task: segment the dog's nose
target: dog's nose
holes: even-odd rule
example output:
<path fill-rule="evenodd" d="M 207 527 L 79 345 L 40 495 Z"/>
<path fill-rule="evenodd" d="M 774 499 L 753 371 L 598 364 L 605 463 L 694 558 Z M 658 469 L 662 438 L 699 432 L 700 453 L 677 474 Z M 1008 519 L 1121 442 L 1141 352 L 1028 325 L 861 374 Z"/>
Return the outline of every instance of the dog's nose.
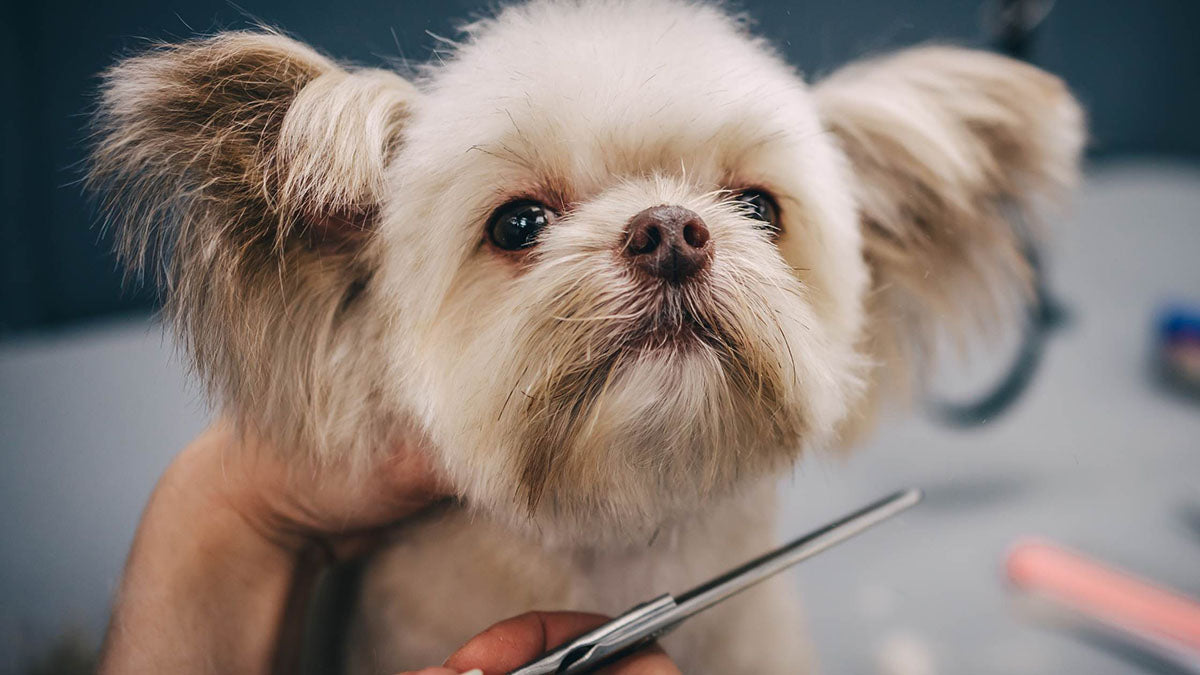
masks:
<path fill-rule="evenodd" d="M 699 215 L 688 209 L 674 205 L 661 205 L 648 208 L 635 215 L 629 222 L 625 248 L 625 253 L 637 268 L 652 276 L 660 278 L 672 283 L 681 283 L 703 270 L 709 263 L 711 257 L 710 232 Z"/>

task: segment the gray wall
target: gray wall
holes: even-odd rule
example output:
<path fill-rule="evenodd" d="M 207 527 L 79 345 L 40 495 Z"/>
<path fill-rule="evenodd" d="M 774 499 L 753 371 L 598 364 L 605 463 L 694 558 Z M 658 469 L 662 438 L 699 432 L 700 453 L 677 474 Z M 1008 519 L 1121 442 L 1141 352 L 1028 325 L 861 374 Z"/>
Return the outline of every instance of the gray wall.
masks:
<path fill-rule="evenodd" d="M 137 49 L 147 39 L 176 39 L 216 29 L 242 27 L 255 18 L 284 28 L 337 56 L 374 64 L 397 58 L 424 60 L 434 41 L 425 31 L 452 35 L 452 22 L 489 4 L 473 0 L 434 2 L 363 0 L 359 2 L 182 0 L 111 0 L 104 2 L 71 1 L 55 3 L 8 3 L 0 26 L 0 40 L 8 67 L 0 74 L 5 91 L 14 92 L 0 108 L 3 215 L 0 224 L 0 335 L 60 326 L 118 312 L 144 312 L 154 304 L 150 292 L 125 288 L 77 181 L 85 141 L 85 114 L 100 71 L 122 52 Z M 1200 154 L 1200 68 L 1200 44 L 1190 34 L 1200 23 L 1200 3 L 1193 0 L 1061 0 L 1050 14 L 1035 46 L 1034 60 L 1064 75 L 1091 109 L 1096 154 L 1161 153 L 1194 157 Z M 932 39 L 986 45 L 990 3 L 979 0 L 747 0 L 741 3 L 799 67 L 817 76 L 854 57 Z"/>

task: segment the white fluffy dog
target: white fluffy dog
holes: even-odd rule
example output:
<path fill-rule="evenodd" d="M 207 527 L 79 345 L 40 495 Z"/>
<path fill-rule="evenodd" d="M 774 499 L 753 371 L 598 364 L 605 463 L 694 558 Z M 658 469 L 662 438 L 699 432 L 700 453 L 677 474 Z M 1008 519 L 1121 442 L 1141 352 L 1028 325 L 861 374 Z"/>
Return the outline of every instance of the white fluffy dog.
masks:
<path fill-rule="evenodd" d="M 364 472 L 397 437 L 419 435 L 458 491 L 459 505 L 413 524 L 368 568 L 349 654 L 354 672 L 389 672 L 439 661 L 484 625 L 533 608 L 614 612 L 666 590 L 681 590 L 772 546 L 774 479 L 806 453 L 846 445 L 931 331 L 1005 318 L 1027 288 L 1028 269 L 1006 215 L 1072 184 L 1084 135 L 1079 108 L 1058 79 L 1005 57 L 953 48 L 920 48 L 850 66 L 811 87 L 741 20 L 712 5 L 680 0 L 533 0 L 472 24 L 452 53 L 407 79 L 389 71 L 346 67 L 277 32 L 235 32 L 158 48 L 120 63 L 105 75 L 92 177 L 120 228 L 121 251 L 133 267 L 161 259 L 169 314 L 223 411 L 309 462 L 354 461 Z M 687 673 L 796 673 L 808 668 L 796 609 L 786 581 L 764 585 L 687 624 L 665 643 Z"/>

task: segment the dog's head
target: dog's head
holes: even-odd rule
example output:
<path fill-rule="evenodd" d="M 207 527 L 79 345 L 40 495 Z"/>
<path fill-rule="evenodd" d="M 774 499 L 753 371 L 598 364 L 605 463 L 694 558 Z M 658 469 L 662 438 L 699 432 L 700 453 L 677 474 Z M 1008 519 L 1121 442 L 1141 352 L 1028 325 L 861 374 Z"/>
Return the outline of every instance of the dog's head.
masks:
<path fill-rule="evenodd" d="M 492 511 L 553 521 L 648 525 L 787 465 L 807 448 L 827 446 L 865 415 L 884 372 L 899 365 L 910 339 L 934 326 L 992 312 L 1023 289 L 1026 268 L 1002 212 L 1071 182 L 1082 137 L 1079 111 L 1057 80 L 1028 66 L 983 53 L 929 48 L 851 67 L 812 88 L 739 22 L 713 7 L 672 0 L 569 0 L 518 5 L 466 28 L 464 41 L 410 82 L 383 70 L 347 69 L 276 33 L 232 33 L 159 49 L 124 61 L 108 73 L 100 107 L 93 177 L 122 226 L 122 252 L 136 267 L 152 252 L 164 260 L 168 309 L 217 398 L 241 421 L 310 456 L 367 459 L 401 434 L 420 432 L 467 499 Z"/>

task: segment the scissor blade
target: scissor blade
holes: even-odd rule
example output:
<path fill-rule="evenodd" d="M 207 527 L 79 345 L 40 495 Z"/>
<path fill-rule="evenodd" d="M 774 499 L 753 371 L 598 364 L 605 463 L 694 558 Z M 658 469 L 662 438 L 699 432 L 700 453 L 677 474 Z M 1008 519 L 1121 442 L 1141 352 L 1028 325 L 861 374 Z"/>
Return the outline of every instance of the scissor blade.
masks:
<path fill-rule="evenodd" d="M 677 620 L 682 620 L 831 547 L 917 504 L 923 498 L 920 489 L 908 489 L 884 498 L 857 511 L 719 576 L 676 597 L 677 607 L 673 613 Z"/>
<path fill-rule="evenodd" d="M 705 583 L 675 598 L 668 594 L 638 606 L 609 622 L 526 664 L 508 675 L 576 675 L 593 672 L 596 668 L 634 650 L 670 630 L 689 617 L 793 565 L 821 552 L 916 504 L 922 498 L 919 490 L 911 489 L 889 496 Z"/>

